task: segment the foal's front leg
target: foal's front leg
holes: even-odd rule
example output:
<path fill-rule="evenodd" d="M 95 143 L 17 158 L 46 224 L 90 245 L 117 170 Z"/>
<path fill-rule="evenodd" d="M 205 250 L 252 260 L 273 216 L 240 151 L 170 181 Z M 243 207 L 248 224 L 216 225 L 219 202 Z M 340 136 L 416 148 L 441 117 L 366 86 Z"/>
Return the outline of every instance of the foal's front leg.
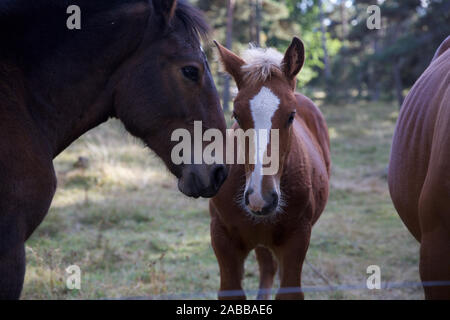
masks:
<path fill-rule="evenodd" d="M 260 278 L 259 291 L 257 297 L 258 300 L 268 300 L 272 297 L 270 292 L 273 286 L 274 278 L 278 268 L 277 263 L 274 258 L 271 251 L 264 247 L 259 246 L 255 248 L 256 257 L 257 259 L 260 271 Z"/>
<path fill-rule="evenodd" d="M 305 259 L 309 243 L 310 235 L 310 231 L 307 232 L 303 231 L 298 236 L 292 239 L 287 243 L 276 251 L 280 266 L 280 289 L 276 296 L 276 300 L 304 300 L 304 293 L 300 291 L 301 287 L 301 275 L 304 259 Z"/>
<path fill-rule="evenodd" d="M 244 271 L 244 263 L 249 251 L 242 248 L 236 239 L 231 238 L 228 234 L 224 226 L 217 220 L 213 219 L 211 223 L 211 235 L 212 245 L 219 264 L 220 272 L 220 285 L 219 300 L 227 300 L 238 299 L 243 300 L 247 298 L 242 288 L 242 282 Z"/>

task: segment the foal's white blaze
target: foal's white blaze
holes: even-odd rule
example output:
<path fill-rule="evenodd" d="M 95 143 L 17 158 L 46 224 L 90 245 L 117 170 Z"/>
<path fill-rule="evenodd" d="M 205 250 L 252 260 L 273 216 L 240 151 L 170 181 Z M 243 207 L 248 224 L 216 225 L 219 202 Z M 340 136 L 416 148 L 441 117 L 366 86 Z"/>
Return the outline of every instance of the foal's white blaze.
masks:
<path fill-rule="evenodd" d="M 255 142 L 255 150 L 254 159 L 255 167 L 247 187 L 252 187 L 254 191 L 254 196 L 258 197 L 258 200 L 262 200 L 261 192 L 262 188 L 263 162 L 264 156 L 269 142 L 269 138 L 272 126 L 272 118 L 281 103 L 279 99 L 268 87 L 262 87 L 259 93 L 254 98 L 250 100 L 250 107 L 255 129 L 256 136 L 254 140 Z"/>

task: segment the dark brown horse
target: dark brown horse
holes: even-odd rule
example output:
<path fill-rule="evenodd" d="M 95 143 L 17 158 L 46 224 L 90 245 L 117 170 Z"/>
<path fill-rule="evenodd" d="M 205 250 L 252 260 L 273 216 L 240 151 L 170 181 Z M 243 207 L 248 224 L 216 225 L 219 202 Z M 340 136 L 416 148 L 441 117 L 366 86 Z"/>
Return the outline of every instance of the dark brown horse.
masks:
<path fill-rule="evenodd" d="M 243 59 L 218 44 L 221 59 L 226 69 L 236 81 L 239 91 L 234 103 L 235 129 L 252 130 L 264 130 L 252 152 L 249 143 L 240 144 L 238 148 L 244 148 L 247 156 L 244 164 L 231 165 L 228 178 L 219 192 L 210 202 L 212 244 L 220 266 L 221 291 L 235 291 L 230 296 L 227 292 L 219 293 L 219 298 L 246 298 L 241 285 L 243 274 L 244 261 L 251 250 L 255 249 L 260 269 L 260 291 L 258 298 L 268 298 L 278 265 L 281 277 L 281 290 L 277 295 L 277 299 L 302 299 L 304 294 L 300 291 L 302 266 L 309 244 L 312 227 L 324 210 L 328 196 L 330 165 L 330 150 L 328 131 L 323 115 L 311 100 L 295 91 L 297 75 L 303 66 L 304 58 L 304 47 L 299 38 L 295 38 L 284 56 L 274 50 L 251 49 L 246 52 L 247 57 Z M 278 148 L 279 165 L 264 174 L 263 168 L 269 168 L 263 161 L 264 153 L 272 157 Z M 278 130 L 279 140 L 275 141 L 263 136 L 271 130 Z M 271 149 L 276 142 L 278 147 Z"/>
<path fill-rule="evenodd" d="M 450 49 L 450 37 L 447 37 L 438 50 L 429 66 L 411 89 L 402 106 L 393 140 L 389 170 L 389 186 L 392 199 L 398 213 L 409 230 L 420 243 L 420 276 L 424 283 L 425 297 L 429 299 L 450 299 Z"/>
<path fill-rule="evenodd" d="M 194 120 L 202 121 L 204 127 L 225 130 L 225 124 L 218 97 L 205 56 L 200 45 L 200 36 L 207 34 L 208 27 L 199 13 L 183 1 L 167 0 L 44 0 L 36 1 L 20 0 L 10 1 L 0 2 L 0 299 L 19 298 L 22 289 L 25 270 L 25 256 L 24 243 L 45 217 L 56 189 L 56 180 L 52 160 L 76 139 L 87 131 L 112 117 L 119 118 L 130 133 L 142 139 L 166 164 L 169 170 L 178 178 L 180 190 L 187 195 L 211 197 L 216 194 L 226 176 L 225 165 L 175 165 L 171 160 L 171 134 L 174 129 L 183 128 L 192 131 Z M 68 5 L 77 4 L 81 10 L 81 30 L 69 30 L 66 26 Z"/>

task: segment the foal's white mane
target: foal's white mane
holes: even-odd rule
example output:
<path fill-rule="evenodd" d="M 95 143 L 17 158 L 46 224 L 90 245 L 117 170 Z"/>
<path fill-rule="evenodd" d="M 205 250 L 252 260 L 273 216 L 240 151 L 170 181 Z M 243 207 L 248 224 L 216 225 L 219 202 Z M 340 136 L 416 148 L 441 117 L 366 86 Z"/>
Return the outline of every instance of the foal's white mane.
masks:
<path fill-rule="evenodd" d="M 247 63 L 242 67 L 244 74 L 244 79 L 252 84 L 260 82 L 264 82 L 269 79 L 272 75 L 276 74 L 280 75 L 282 73 L 281 69 L 284 56 L 274 48 L 267 48 L 267 49 L 256 47 L 251 45 L 249 49 L 245 50 L 242 55 L 243 60 Z"/>

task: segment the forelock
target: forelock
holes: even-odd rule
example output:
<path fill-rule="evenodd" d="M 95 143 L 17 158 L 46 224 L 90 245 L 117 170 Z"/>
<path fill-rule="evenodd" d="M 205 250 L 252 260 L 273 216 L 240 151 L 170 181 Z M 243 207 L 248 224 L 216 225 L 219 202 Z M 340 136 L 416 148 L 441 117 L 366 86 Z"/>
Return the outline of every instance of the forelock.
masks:
<path fill-rule="evenodd" d="M 180 20 L 190 35 L 196 38 L 200 42 L 201 40 L 205 41 L 209 41 L 210 27 L 206 21 L 202 12 L 194 7 L 184 0 L 178 0 L 177 7 L 175 13 L 175 18 Z"/>
<path fill-rule="evenodd" d="M 252 46 L 243 52 L 242 57 L 246 64 L 242 68 L 244 75 L 244 80 L 250 84 L 262 83 L 268 80 L 275 75 L 282 75 L 282 66 L 283 56 L 280 52 L 273 48 L 269 48 L 265 49 L 257 47 Z"/>

